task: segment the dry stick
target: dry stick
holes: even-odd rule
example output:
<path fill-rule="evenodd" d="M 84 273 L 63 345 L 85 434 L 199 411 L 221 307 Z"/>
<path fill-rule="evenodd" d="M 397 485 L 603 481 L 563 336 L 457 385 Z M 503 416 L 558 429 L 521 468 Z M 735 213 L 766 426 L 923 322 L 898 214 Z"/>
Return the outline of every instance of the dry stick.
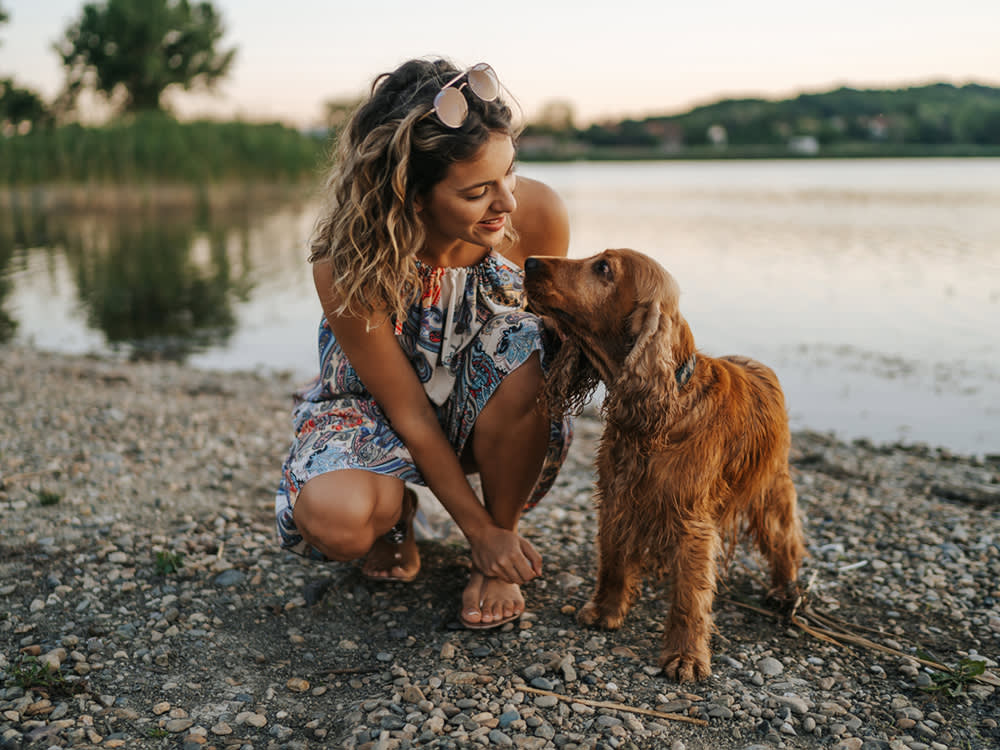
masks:
<path fill-rule="evenodd" d="M 854 644 L 884 653 L 910 659 L 943 673 L 954 674 L 955 670 L 935 661 L 915 656 L 880 644 L 863 637 L 846 632 L 836 633 L 826 629 L 820 629 L 828 634 Z M 984 684 L 997 685 L 996 678 L 990 673 L 985 673 L 971 678 Z M 820 620 L 826 619 L 823 615 L 808 608 L 804 615 Z M 808 633 L 810 629 L 802 623 L 793 618 L 793 622 Z"/>
<path fill-rule="evenodd" d="M 352 667 L 350 668 L 339 668 L 327 670 L 327 674 L 332 675 L 357 674 L 372 673 L 379 671 L 379 667 Z"/>
<path fill-rule="evenodd" d="M 815 611 L 807 606 L 803 611 L 804 616 L 834 626 L 836 631 L 830 628 L 809 625 L 794 614 L 789 618 L 793 624 L 811 636 L 838 646 L 843 646 L 843 641 L 884 653 L 909 659 L 943 673 L 953 674 L 954 670 L 941 663 L 919 657 L 882 645 L 863 637 L 846 632 L 845 625 L 837 624 L 835 620 Z M 741 607 L 776 618 L 783 617 L 778 613 L 732 599 L 725 598 L 723 600 Z M 990 678 L 983 675 L 972 679 L 988 684 L 994 684 Z M 860 625 L 859 628 L 875 632 Z"/>
<path fill-rule="evenodd" d="M 679 714 L 661 712 L 614 702 L 590 700 L 574 696 L 565 695 L 546 690 L 524 686 L 520 686 L 516 689 L 536 694 L 552 696 L 565 702 L 578 703 L 594 707 L 618 710 L 672 720 L 707 726 L 708 722 L 704 720 Z"/>
<path fill-rule="evenodd" d="M 60 472 L 63 469 L 59 468 L 51 468 L 34 471 L 15 474 L 5 476 L 0 473 L 0 486 L 8 482 L 13 482 L 40 476 L 47 474 Z"/>

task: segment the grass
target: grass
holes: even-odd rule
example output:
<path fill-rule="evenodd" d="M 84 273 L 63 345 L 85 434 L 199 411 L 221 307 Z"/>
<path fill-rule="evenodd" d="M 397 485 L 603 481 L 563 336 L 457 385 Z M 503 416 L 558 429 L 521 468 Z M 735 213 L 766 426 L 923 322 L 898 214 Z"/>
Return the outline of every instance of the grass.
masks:
<path fill-rule="evenodd" d="M 963 658 L 957 666 L 948 671 L 931 671 L 930 676 L 933 684 L 920 688 L 926 692 L 940 693 L 954 699 L 967 694 L 969 685 L 985 672 L 985 661 Z"/>
<path fill-rule="evenodd" d="M 46 490 L 39 490 L 35 493 L 41 505 L 46 507 L 58 504 L 63 497 L 58 493 Z"/>
<path fill-rule="evenodd" d="M 39 688 L 49 690 L 65 689 L 65 680 L 59 670 L 50 670 L 49 666 L 34 656 L 22 653 L 17 655 L 12 662 L 8 671 L 15 684 L 25 690 L 30 690 Z"/>
<path fill-rule="evenodd" d="M 165 577 L 174 573 L 178 572 L 183 565 L 183 553 L 163 550 L 156 551 L 154 563 L 155 570 L 158 574 Z"/>
<path fill-rule="evenodd" d="M 163 113 L 147 113 L 96 127 L 71 124 L 53 128 L 37 128 L 26 134 L 0 139 L 0 186 L 17 187 L 64 183 L 89 185 L 167 183 L 205 185 L 245 181 L 294 182 L 316 178 L 324 166 L 327 149 L 326 138 L 306 134 L 277 123 L 218 122 L 210 121 L 180 122 Z"/>

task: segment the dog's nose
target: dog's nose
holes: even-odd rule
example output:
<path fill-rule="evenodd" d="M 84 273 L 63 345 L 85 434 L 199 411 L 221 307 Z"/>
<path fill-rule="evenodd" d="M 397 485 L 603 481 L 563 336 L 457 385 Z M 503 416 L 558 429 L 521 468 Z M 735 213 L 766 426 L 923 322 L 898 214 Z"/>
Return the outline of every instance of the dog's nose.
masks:
<path fill-rule="evenodd" d="M 541 265 L 541 261 L 534 257 L 528 257 L 525 261 L 524 268 L 525 272 L 531 272 L 538 269 Z"/>

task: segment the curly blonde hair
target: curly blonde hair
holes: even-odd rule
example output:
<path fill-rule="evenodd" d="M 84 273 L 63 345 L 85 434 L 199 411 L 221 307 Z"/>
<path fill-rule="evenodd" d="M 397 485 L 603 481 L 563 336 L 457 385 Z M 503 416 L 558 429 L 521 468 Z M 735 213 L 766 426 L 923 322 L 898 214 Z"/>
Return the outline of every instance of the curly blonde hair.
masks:
<path fill-rule="evenodd" d="M 503 132 L 514 138 L 511 109 L 499 99 L 487 102 L 463 88 L 470 110 L 461 128 L 447 128 L 432 112 L 434 96 L 461 71 L 447 60 L 410 60 L 392 72 L 379 75 L 372 84 L 370 97 L 355 111 L 338 140 L 334 162 L 326 184 L 329 207 L 320 218 L 310 244 L 310 262 L 329 261 L 338 313 L 368 318 L 377 310 L 400 320 L 421 289 L 414 257 L 425 241 L 425 228 L 417 213 L 415 198 L 428 196 L 432 188 L 444 178 L 451 164 L 473 158 L 493 132 Z"/>

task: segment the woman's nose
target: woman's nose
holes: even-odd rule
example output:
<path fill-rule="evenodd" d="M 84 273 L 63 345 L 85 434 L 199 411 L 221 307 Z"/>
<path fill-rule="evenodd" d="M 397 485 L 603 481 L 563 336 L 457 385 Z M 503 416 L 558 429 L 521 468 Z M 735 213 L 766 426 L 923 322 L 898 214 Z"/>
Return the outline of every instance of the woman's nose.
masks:
<path fill-rule="evenodd" d="M 495 210 L 501 211 L 507 213 L 513 213 L 517 206 L 517 202 L 512 190 L 503 185 L 494 203 Z"/>

